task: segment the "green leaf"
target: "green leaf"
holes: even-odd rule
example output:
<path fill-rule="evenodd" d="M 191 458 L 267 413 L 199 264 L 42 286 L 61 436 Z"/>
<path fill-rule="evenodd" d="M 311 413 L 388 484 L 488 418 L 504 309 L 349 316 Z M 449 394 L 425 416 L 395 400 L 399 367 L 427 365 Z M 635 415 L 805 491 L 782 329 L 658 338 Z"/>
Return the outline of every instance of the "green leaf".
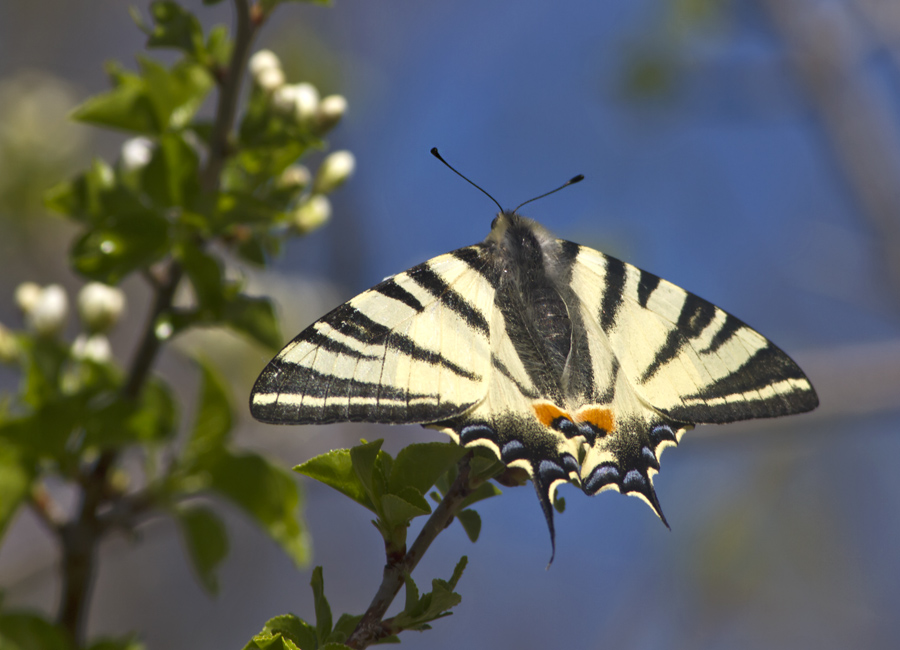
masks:
<path fill-rule="evenodd" d="M 409 573 L 404 573 L 405 590 L 406 594 L 404 612 L 413 612 L 418 605 L 420 597 L 418 588 Z"/>
<path fill-rule="evenodd" d="M 137 400 L 124 399 L 117 389 L 101 396 L 110 400 L 98 408 L 92 403 L 84 423 L 86 446 L 109 447 L 131 444 L 137 442 L 149 443 L 168 439 L 176 433 L 176 406 L 168 385 L 161 380 L 154 378 L 146 383 Z M 100 403 L 104 400 L 93 400 Z"/>
<path fill-rule="evenodd" d="M 475 510 L 467 509 L 457 513 L 457 517 L 471 542 L 476 542 L 481 531 L 482 523 L 480 516 Z"/>
<path fill-rule="evenodd" d="M 253 297 L 243 294 L 238 294 L 225 304 L 223 315 L 226 325 L 232 329 L 248 336 L 255 341 L 274 351 L 279 350 L 284 343 L 272 301 L 266 297 Z"/>
<path fill-rule="evenodd" d="M 188 60 L 178 62 L 170 69 L 146 57 L 139 57 L 140 74 L 130 73 L 116 64 L 108 69 L 114 85 L 112 90 L 90 98 L 73 112 L 73 118 L 80 121 L 143 134 L 160 135 L 167 130 L 185 128 L 214 84 L 212 78 L 203 66 Z"/>
<path fill-rule="evenodd" d="M 157 144 L 154 148 L 149 162 L 140 170 L 141 184 L 143 189 L 156 205 L 164 208 L 173 207 L 189 207 L 194 205 L 200 192 L 199 179 L 199 158 L 196 151 L 186 142 L 181 134 L 168 132 L 160 135 Z"/>
<path fill-rule="evenodd" d="M 468 563 L 468 559 L 467 556 L 462 556 L 455 567 L 448 585 L 451 590 L 455 589 Z"/>
<path fill-rule="evenodd" d="M 202 59 L 204 54 L 204 47 L 202 27 L 195 16 L 175 2 L 165 1 L 159 1 L 151 3 L 150 12 L 155 22 L 146 44 L 148 48 L 156 47 L 160 48 L 169 47 L 182 50 L 188 54 Z"/>
<path fill-rule="evenodd" d="M 477 487 L 469 496 L 465 498 L 461 504 L 461 508 L 467 508 L 475 503 L 485 499 L 501 495 L 502 491 L 497 486 L 492 483 L 486 482 Z"/>
<path fill-rule="evenodd" d="M 91 97 L 72 112 L 72 118 L 86 123 L 143 134 L 157 134 L 163 130 L 164 124 L 159 121 L 154 106 L 149 97 L 143 80 L 139 75 L 125 70 L 113 63 L 108 70 L 114 82 L 114 89 Z"/>
<path fill-rule="evenodd" d="M 374 505 L 375 512 L 380 512 L 382 496 L 386 490 L 386 484 L 383 457 L 391 458 L 386 454 L 379 451 L 384 441 L 380 439 L 353 447 L 350 451 L 353 468 L 370 500 Z M 377 462 L 381 457 L 382 463 Z"/>
<path fill-rule="evenodd" d="M 218 592 L 218 580 L 215 571 L 227 555 L 229 546 L 226 529 L 221 519 L 210 509 L 200 506 L 181 506 L 176 511 L 176 518 L 180 526 L 189 555 L 200 582 L 207 591 L 214 594 Z"/>
<path fill-rule="evenodd" d="M 322 566 L 319 566 L 314 569 L 310 583 L 313 593 L 316 618 L 316 633 L 320 644 L 323 644 L 327 638 L 331 635 L 333 622 L 331 609 L 324 593 L 324 583 Z"/>
<path fill-rule="evenodd" d="M 201 370 L 199 403 L 193 426 L 181 460 L 188 467 L 202 463 L 204 458 L 220 453 L 224 446 L 233 425 L 233 415 L 226 383 L 217 371 L 205 361 L 198 359 L 197 362 Z"/>
<path fill-rule="evenodd" d="M 68 639 L 66 632 L 60 627 L 54 625 L 38 615 L 20 612 L 11 612 L 0 615 L 0 648 L 12 650 L 72 650 L 72 645 Z"/>
<path fill-rule="evenodd" d="M 466 452 L 461 446 L 451 443 L 432 442 L 408 445 L 399 452 L 393 464 L 388 485 L 389 491 L 396 494 L 400 493 L 403 488 L 408 486 L 413 488 L 421 494 L 426 494 L 440 476 L 459 461 Z"/>
<path fill-rule="evenodd" d="M 28 496 L 31 480 L 30 470 L 25 460 L 15 448 L 0 439 L 0 538 L 1 540 L 8 525 L 15 515 L 19 507 Z"/>
<path fill-rule="evenodd" d="M 272 648 L 292 650 L 298 648 L 305 650 L 316 650 L 318 646 L 315 629 L 310 625 L 293 614 L 288 614 L 272 618 L 266 623 L 262 631 L 258 634 L 245 646 L 244 650 L 265 650 Z"/>
<path fill-rule="evenodd" d="M 421 497 L 419 496 L 423 503 L 412 503 L 401 497 L 393 494 L 384 494 L 381 499 L 382 513 L 382 517 L 390 530 L 400 526 L 404 526 L 408 525 L 410 520 L 418 516 L 426 515 L 430 513 L 430 509 Z M 425 505 L 424 510 L 421 505 Z"/>
<path fill-rule="evenodd" d="M 210 28 L 206 46 L 208 57 L 208 65 L 216 65 L 223 66 L 227 64 L 230 59 L 232 53 L 233 45 L 229 37 L 229 32 L 227 27 L 223 25 L 218 25 Z"/>
<path fill-rule="evenodd" d="M 85 277 L 115 286 L 127 275 L 133 271 L 147 266 L 165 256 L 169 250 L 169 225 L 166 219 L 154 213 L 148 212 L 112 216 L 104 226 L 89 230 L 74 244 L 71 255 L 74 268 Z"/>
<path fill-rule="evenodd" d="M 325 484 L 347 496 L 371 511 L 375 511 L 374 505 L 367 493 L 365 488 L 354 470 L 350 450 L 341 449 L 331 451 L 313 458 L 302 464 L 295 467 L 294 471 Z"/>
<path fill-rule="evenodd" d="M 45 196 L 45 204 L 48 209 L 70 216 L 81 221 L 90 222 L 94 221 L 99 217 L 107 217 L 108 194 L 116 187 L 115 173 L 107 163 L 95 158 L 87 171 L 77 176 L 71 181 L 61 183 L 48 190 Z"/>
<path fill-rule="evenodd" d="M 301 499 L 298 487 L 289 473 L 276 464 L 255 453 L 238 453 L 224 450 L 216 459 L 204 464 L 210 480 L 209 487 L 231 501 L 253 518 L 260 527 L 268 533 L 300 567 L 308 561 L 309 543 L 306 534 L 301 530 L 298 514 Z"/>
<path fill-rule="evenodd" d="M 139 641 L 137 637 L 133 635 L 129 635 L 121 638 L 104 638 L 94 642 L 86 650 L 144 650 L 145 646 Z"/>

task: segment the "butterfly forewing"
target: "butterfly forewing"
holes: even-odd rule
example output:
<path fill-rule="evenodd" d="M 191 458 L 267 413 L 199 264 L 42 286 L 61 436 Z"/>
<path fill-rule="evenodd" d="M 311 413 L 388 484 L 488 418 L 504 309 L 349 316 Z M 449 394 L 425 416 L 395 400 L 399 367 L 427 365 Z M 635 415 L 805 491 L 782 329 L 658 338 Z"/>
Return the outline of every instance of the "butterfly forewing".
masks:
<path fill-rule="evenodd" d="M 395 423 L 421 423 L 457 415 L 479 401 L 486 395 L 490 360 L 489 336 L 486 324 L 493 302 L 493 289 L 477 271 L 451 253 L 437 257 L 387 280 L 343 304 L 302 332 L 267 366 L 255 384 L 251 398 L 251 413 L 261 421 L 282 424 L 324 423 L 344 420 Z"/>

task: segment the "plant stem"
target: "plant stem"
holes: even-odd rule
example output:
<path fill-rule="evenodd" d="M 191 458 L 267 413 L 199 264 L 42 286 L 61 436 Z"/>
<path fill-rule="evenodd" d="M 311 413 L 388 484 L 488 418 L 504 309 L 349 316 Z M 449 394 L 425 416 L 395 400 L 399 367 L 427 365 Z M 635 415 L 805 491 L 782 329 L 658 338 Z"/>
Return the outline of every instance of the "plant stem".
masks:
<path fill-rule="evenodd" d="M 87 614 L 96 566 L 96 554 L 102 535 L 111 527 L 101 517 L 100 511 L 110 500 L 108 481 L 110 472 L 118 459 L 117 449 L 103 450 L 91 468 L 81 476 L 82 497 L 76 518 L 56 527 L 62 550 L 62 589 L 57 618 L 58 623 L 67 630 L 77 645 L 83 645 Z M 215 195 L 219 188 L 220 176 L 229 152 L 229 141 L 235 119 L 243 72 L 253 38 L 263 19 L 252 20 L 249 0 L 234 0 L 236 16 L 234 47 L 231 60 L 222 81 L 210 143 L 209 154 L 200 178 L 201 187 L 211 199 L 210 206 L 214 205 Z M 131 401 L 139 397 L 165 339 L 157 331 L 159 319 L 172 308 L 174 296 L 184 273 L 177 260 L 170 259 L 165 264 L 155 285 L 154 300 L 122 390 L 122 397 Z"/>
<path fill-rule="evenodd" d="M 393 561 L 389 558 L 384 570 L 382 582 L 369 607 L 346 643 L 349 647 L 360 650 L 385 637 L 396 632 L 385 625 L 383 617 L 404 583 L 404 575 L 412 572 L 434 540 L 452 521 L 464 501 L 472 492 L 469 480 L 469 465 L 470 455 L 466 455 L 460 462 L 456 479 L 428 520 L 408 551 L 398 560 Z"/>

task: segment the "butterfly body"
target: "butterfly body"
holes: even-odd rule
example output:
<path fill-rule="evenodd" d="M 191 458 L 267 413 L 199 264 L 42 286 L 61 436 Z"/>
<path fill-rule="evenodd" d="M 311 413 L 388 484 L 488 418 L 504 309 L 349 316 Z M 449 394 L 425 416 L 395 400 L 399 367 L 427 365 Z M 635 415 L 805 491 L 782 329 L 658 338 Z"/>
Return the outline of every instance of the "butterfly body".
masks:
<path fill-rule="evenodd" d="M 298 424 L 349 421 L 416 423 L 443 431 L 460 445 L 486 447 L 510 467 L 521 467 L 531 476 L 553 538 L 552 500 L 559 484 L 572 481 L 590 495 L 609 488 L 644 499 L 665 523 L 651 480 L 659 468 L 659 454 L 695 425 L 776 416 L 812 410 L 819 401 L 800 368 L 771 342 L 726 312 L 660 278 L 590 248 L 556 238 L 535 221 L 506 210 L 495 218 L 489 236 L 481 243 L 441 255 L 386 280 L 330 312 L 299 335 L 263 370 L 251 394 L 251 414 L 265 422 Z"/>

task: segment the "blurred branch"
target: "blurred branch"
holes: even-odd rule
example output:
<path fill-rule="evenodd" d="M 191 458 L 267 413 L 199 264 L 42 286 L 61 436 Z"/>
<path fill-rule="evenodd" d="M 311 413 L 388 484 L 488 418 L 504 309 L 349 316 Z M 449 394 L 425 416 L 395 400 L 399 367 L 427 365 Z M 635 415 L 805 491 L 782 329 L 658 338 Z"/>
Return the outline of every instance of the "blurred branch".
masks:
<path fill-rule="evenodd" d="M 814 2 L 810 0 L 760 0 L 783 38 L 798 75 L 805 86 L 840 165 L 854 193 L 879 240 L 886 272 L 900 293 L 900 130 L 893 120 L 889 109 L 862 75 L 863 59 L 867 53 L 865 38 L 857 21 L 843 1 Z"/>
<path fill-rule="evenodd" d="M 132 520 L 153 504 L 140 499 L 134 503 L 125 496 L 112 495 L 109 485 L 109 475 L 119 455 L 115 449 L 106 449 L 92 466 L 81 475 L 82 497 L 76 518 L 57 527 L 63 555 L 61 569 L 63 582 L 57 618 L 78 645 L 83 643 L 91 590 L 94 579 L 97 547 L 105 532 L 113 526 L 130 526 Z M 201 173 L 201 187 L 213 200 L 219 186 L 221 172 L 230 153 L 229 142 L 234 123 L 243 75 L 253 38 L 264 19 L 264 14 L 252 15 L 248 0 L 234 0 L 236 17 L 234 47 L 227 70 L 221 71 L 220 90 L 206 164 Z M 124 396 L 133 400 L 140 395 L 165 339 L 158 331 L 159 318 L 171 310 L 175 294 L 183 275 L 182 268 L 176 259 L 170 258 L 160 267 L 153 283 L 154 299 L 122 390 Z M 113 509 L 103 517 L 100 511 L 110 504 Z"/>

